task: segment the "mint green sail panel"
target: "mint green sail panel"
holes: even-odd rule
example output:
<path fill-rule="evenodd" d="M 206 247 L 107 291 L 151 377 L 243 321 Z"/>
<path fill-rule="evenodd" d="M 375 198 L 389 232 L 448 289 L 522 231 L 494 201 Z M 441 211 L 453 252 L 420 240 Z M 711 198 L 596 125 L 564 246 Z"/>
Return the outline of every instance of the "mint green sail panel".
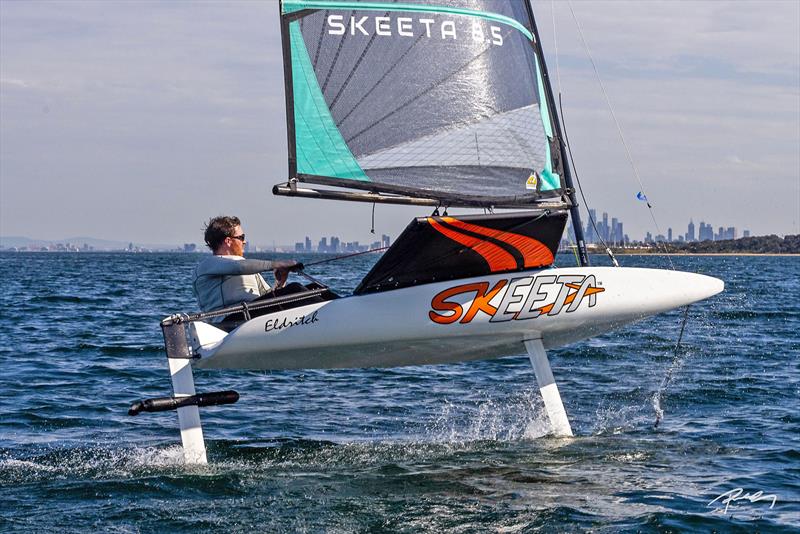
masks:
<path fill-rule="evenodd" d="M 549 144 L 546 148 L 545 168 L 540 173 L 541 180 L 539 186 L 540 191 L 544 192 L 553 191 L 558 191 L 561 187 L 561 179 L 559 175 L 553 172 L 552 168 L 550 147 Z"/>
<path fill-rule="evenodd" d="M 549 143 L 548 143 L 544 160 L 544 167 L 540 172 L 541 181 L 538 188 L 543 192 L 559 190 L 561 186 L 561 180 L 558 174 L 553 171 L 551 151 Z M 536 57 L 536 68 L 537 86 L 539 97 L 541 118 L 545 134 L 549 140 L 553 138 L 552 126 L 550 122 L 550 117 L 546 102 L 545 91 L 538 59 Z"/>
<path fill-rule="evenodd" d="M 299 22 L 290 23 L 292 62 L 296 152 L 298 173 L 364 181 L 370 180 L 356 161 L 333 120 L 320 88 L 299 28 Z"/>
<path fill-rule="evenodd" d="M 283 0 L 282 9 L 290 52 L 294 109 L 289 112 L 294 121 L 294 139 L 290 139 L 290 152 L 297 160 L 296 176 L 302 181 L 437 199 L 444 205 L 462 200 L 472 205 L 527 205 L 545 197 L 557 197 L 563 193 L 561 158 L 550 157 L 557 147 L 538 62 L 529 10 L 523 1 L 495 0 Z"/>

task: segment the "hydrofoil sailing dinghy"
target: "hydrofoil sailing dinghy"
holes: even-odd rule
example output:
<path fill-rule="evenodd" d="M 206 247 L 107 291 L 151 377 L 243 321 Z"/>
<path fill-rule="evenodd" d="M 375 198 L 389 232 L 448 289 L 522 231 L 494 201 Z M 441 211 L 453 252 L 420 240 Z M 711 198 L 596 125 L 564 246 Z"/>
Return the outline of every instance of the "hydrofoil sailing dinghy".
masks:
<path fill-rule="evenodd" d="M 415 218 L 350 296 L 340 297 L 319 283 L 308 285 L 307 292 L 204 314 L 175 314 L 162 322 L 175 396 L 136 403 L 130 413 L 177 409 L 187 463 L 206 463 L 198 407 L 237 401 L 235 391 L 195 395 L 191 368 L 274 369 L 373 367 L 438 364 L 529 353 L 555 435 L 572 435 L 545 351 L 602 333 L 640 319 L 709 297 L 723 290 L 722 281 L 698 274 L 661 270 L 589 266 L 563 138 L 533 15 L 528 2 L 503 0 L 422 0 L 405 2 L 326 0 L 284 0 L 280 5 L 285 77 L 290 180 L 273 188 L 276 195 L 427 206 L 432 215 Z M 569 214 L 577 240 L 580 268 L 553 268 L 554 257 Z M 448 215 L 453 209 L 484 208 L 485 215 Z M 214 322 L 235 313 L 240 320 Z"/>

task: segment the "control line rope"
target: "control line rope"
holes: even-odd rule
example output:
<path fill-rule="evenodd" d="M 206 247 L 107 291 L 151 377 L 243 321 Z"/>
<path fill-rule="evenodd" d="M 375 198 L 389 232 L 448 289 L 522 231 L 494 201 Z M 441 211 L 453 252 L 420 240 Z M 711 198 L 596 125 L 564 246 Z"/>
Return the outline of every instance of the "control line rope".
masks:
<path fill-rule="evenodd" d="M 635 163 L 610 99 L 600 76 L 599 72 L 584 35 L 582 27 L 573 8 L 572 0 L 568 0 L 568 4 L 572 17 L 575 22 L 582 43 L 594 71 L 595 75 L 608 107 L 612 118 L 615 124 L 627 157 L 647 206 L 650 216 L 658 234 L 662 234 L 652 206 L 649 201 L 637 167 Z M 679 335 L 674 350 L 672 362 L 665 375 L 659 387 L 653 396 L 652 403 L 656 416 L 654 430 L 658 427 L 664 416 L 661 401 L 672 380 L 674 374 L 683 364 L 680 349 L 688 318 L 689 306 L 687 305 L 684 309 Z M 661 243 L 672 271 L 677 270 L 670 256 L 666 244 Z M 584 202 L 588 206 L 576 171 L 575 170 L 576 180 Z M 575 167 L 568 140 L 565 139 L 570 159 L 574 171 Z M 560 79 L 559 80 L 559 109 L 563 122 L 563 110 L 561 106 Z M 616 265 L 613 255 L 606 245 L 606 249 Z M 554 35 L 555 33 L 555 13 L 553 13 Z M 598 234 L 595 223 L 590 214 L 595 230 Z M 566 126 L 564 126 L 565 136 L 566 138 Z"/>
<path fill-rule="evenodd" d="M 309 263 L 304 263 L 304 267 L 306 267 L 326 263 L 331 262 L 348 258 L 361 255 L 385 250 L 389 248 L 388 246 L 368 250 L 334 257 Z"/>
<path fill-rule="evenodd" d="M 680 353 L 680 347 L 688 317 L 689 306 L 684 307 L 684 312 L 679 335 L 675 348 L 672 362 L 658 389 L 654 394 L 652 400 L 652 404 L 656 414 L 656 418 L 653 429 L 657 429 L 660 423 L 663 419 L 664 414 L 661 403 L 667 388 L 671 382 L 674 372 L 683 366 L 683 362 Z"/>

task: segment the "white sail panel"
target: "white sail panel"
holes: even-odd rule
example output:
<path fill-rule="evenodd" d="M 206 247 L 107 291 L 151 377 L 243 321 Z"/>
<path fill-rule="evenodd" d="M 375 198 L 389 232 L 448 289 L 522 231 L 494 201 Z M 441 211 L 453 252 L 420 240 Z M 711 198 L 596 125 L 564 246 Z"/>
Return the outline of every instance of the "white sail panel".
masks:
<path fill-rule="evenodd" d="M 363 156 L 357 160 L 362 169 L 367 170 L 387 168 L 438 166 L 484 166 L 526 169 L 532 171 L 543 168 L 545 162 L 535 156 L 544 154 L 547 140 L 539 117 L 540 113 L 537 105 L 530 105 L 487 118 L 479 122 L 450 129 Z"/>

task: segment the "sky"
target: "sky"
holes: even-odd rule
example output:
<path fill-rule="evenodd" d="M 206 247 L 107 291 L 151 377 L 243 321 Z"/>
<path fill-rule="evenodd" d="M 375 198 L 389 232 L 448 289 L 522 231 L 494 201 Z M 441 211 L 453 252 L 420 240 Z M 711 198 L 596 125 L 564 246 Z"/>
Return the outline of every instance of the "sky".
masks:
<path fill-rule="evenodd" d="M 0 235 L 55 240 L 79 236 L 143 243 L 201 243 L 203 223 L 214 214 L 238 214 L 251 241 L 257 245 L 291 244 L 307 236 L 338 235 L 347 240 L 371 241 L 371 205 L 272 196 L 271 187 L 288 178 L 282 62 L 277 1 L 79 1 L 31 2 L 0 0 Z M 621 219 L 631 239 L 672 229 L 682 235 L 689 220 L 750 230 L 752 234 L 800 234 L 800 1 L 572 1 L 572 6 L 653 209 L 655 224 L 643 203 L 636 200 L 639 185 L 566 1 L 533 2 L 551 75 L 562 95 L 565 120 L 578 173 L 590 207 Z M 374 231 L 396 236 L 414 216 L 429 215 L 428 208 L 376 206 Z"/>

